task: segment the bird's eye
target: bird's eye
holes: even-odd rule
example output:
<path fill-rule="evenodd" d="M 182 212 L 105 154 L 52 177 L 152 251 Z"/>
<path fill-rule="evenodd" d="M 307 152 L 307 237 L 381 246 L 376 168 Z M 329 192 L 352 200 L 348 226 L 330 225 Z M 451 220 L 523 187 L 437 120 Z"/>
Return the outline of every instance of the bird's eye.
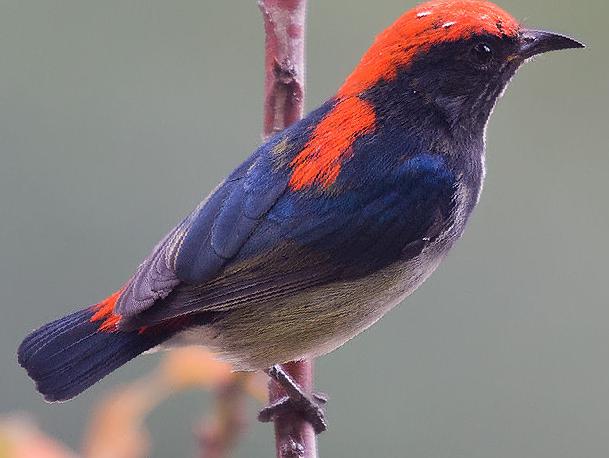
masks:
<path fill-rule="evenodd" d="M 472 52 L 473 59 L 479 64 L 483 64 L 484 65 L 488 64 L 491 60 L 493 56 L 493 49 L 486 43 L 480 42 L 482 43 L 478 43 L 473 47 Z"/>

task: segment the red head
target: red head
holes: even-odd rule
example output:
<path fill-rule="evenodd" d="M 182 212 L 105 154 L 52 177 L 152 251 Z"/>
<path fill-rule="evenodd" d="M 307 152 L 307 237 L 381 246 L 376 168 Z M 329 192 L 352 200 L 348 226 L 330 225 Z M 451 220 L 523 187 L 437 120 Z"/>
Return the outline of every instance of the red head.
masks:
<path fill-rule="evenodd" d="M 300 190 L 315 185 L 328 188 L 335 182 L 345 161 L 355 154 L 353 146 L 359 138 L 377 132 L 380 124 L 390 122 L 415 131 L 419 141 L 446 145 L 446 141 L 438 141 L 443 136 L 461 143 L 475 141 L 482 144 L 483 130 L 495 102 L 519 66 L 527 59 L 542 52 L 584 46 L 572 39 L 556 34 L 525 29 L 510 15 L 493 3 L 483 0 L 432 0 L 404 13 L 397 21 L 380 34 L 352 73 L 338 91 L 333 109 L 317 124 L 307 144 L 291 162 L 292 172 L 290 183 L 291 189 Z"/>
<path fill-rule="evenodd" d="M 490 35 L 500 37 L 516 37 L 521 29 L 518 22 L 509 14 L 491 2 L 480 0 L 432 0 L 404 13 L 397 21 L 380 34 L 361 60 L 354 72 L 349 76 L 338 92 L 340 97 L 358 94 L 383 79 L 387 81 L 395 78 L 398 69 L 408 65 L 418 53 L 424 53 L 434 45 L 466 39 L 476 35 Z"/>

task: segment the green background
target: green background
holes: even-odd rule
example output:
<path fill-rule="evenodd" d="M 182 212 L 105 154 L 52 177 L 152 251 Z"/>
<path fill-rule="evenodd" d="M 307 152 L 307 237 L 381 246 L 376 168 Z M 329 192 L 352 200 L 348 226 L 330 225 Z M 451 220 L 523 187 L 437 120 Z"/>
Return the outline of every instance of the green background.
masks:
<path fill-rule="evenodd" d="M 321 455 L 334 457 L 593 458 L 609 455 L 609 295 L 607 291 L 609 150 L 607 142 L 609 97 L 607 20 L 609 3 L 599 0 L 505 0 L 501 4 L 528 25 L 572 34 L 589 45 L 588 50 L 547 54 L 523 68 L 498 106 L 488 129 L 487 181 L 482 199 L 463 239 L 428 283 L 373 328 L 318 362 L 317 386 L 333 396 L 328 409 L 330 431 L 319 438 Z M 73 401 L 58 405 L 45 405 L 15 361 L 15 347 L 30 329 L 79 306 L 95 302 L 118 288 L 160 237 L 260 143 L 264 35 L 255 1 L 170 0 L 1 0 L 0 9 L 0 412 L 29 411 L 44 428 L 77 449 L 91 405 L 112 387 L 148 372 L 159 356 L 139 358 Z M 378 32 L 415 3 L 410 0 L 312 0 L 308 25 L 308 108 L 312 108 L 331 96 Z M 211 396 L 192 391 L 166 401 L 149 419 L 155 457 L 192 456 L 196 447 L 191 430 L 211 401 Z M 271 427 L 254 423 L 254 403 L 250 404 L 250 427 L 237 452 L 237 457 L 272 457 Z"/>

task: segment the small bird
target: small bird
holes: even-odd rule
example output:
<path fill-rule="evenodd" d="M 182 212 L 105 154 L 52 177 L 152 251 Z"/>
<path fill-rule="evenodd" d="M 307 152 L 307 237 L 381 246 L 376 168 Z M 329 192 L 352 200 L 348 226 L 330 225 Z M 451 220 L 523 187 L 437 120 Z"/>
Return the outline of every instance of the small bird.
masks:
<path fill-rule="evenodd" d="M 480 195 L 485 172 L 485 128 L 495 104 L 520 65 L 537 54 L 585 45 L 560 34 L 527 29 L 501 8 L 485 0 L 432 0 L 405 13 L 379 36 L 334 96 L 300 121 L 265 142 L 237 167 L 197 208 L 166 235 L 119 290 L 102 301 L 43 326 L 25 338 L 18 350 L 18 359 L 47 401 L 63 401 L 75 396 L 138 355 L 151 349 L 196 344 L 208 347 L 239 370 L 263 370 L 284 384 L 293 384 L 277 364 L 325 355 L 364 330 L 414 291 L 430 276 L 462 233 Z M 310 396 L 300 407 L 319 432 L 325 428 L 317 400 Z"/>

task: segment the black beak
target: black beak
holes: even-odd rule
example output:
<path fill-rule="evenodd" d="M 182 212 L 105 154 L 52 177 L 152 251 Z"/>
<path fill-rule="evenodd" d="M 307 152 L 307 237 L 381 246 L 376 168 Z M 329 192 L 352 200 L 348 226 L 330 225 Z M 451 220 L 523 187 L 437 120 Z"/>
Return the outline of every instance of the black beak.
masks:
<path fill-rule="evenodd" d="M 520 34 L 521 47 L 519 53 L 522 59 L 527 59 L 540 54 L 552 51 L 577 48 L 584 48 L 585 45 L 569 37 L 551 32 L 535 30 L 529 30 L 525 29 Z"/>

